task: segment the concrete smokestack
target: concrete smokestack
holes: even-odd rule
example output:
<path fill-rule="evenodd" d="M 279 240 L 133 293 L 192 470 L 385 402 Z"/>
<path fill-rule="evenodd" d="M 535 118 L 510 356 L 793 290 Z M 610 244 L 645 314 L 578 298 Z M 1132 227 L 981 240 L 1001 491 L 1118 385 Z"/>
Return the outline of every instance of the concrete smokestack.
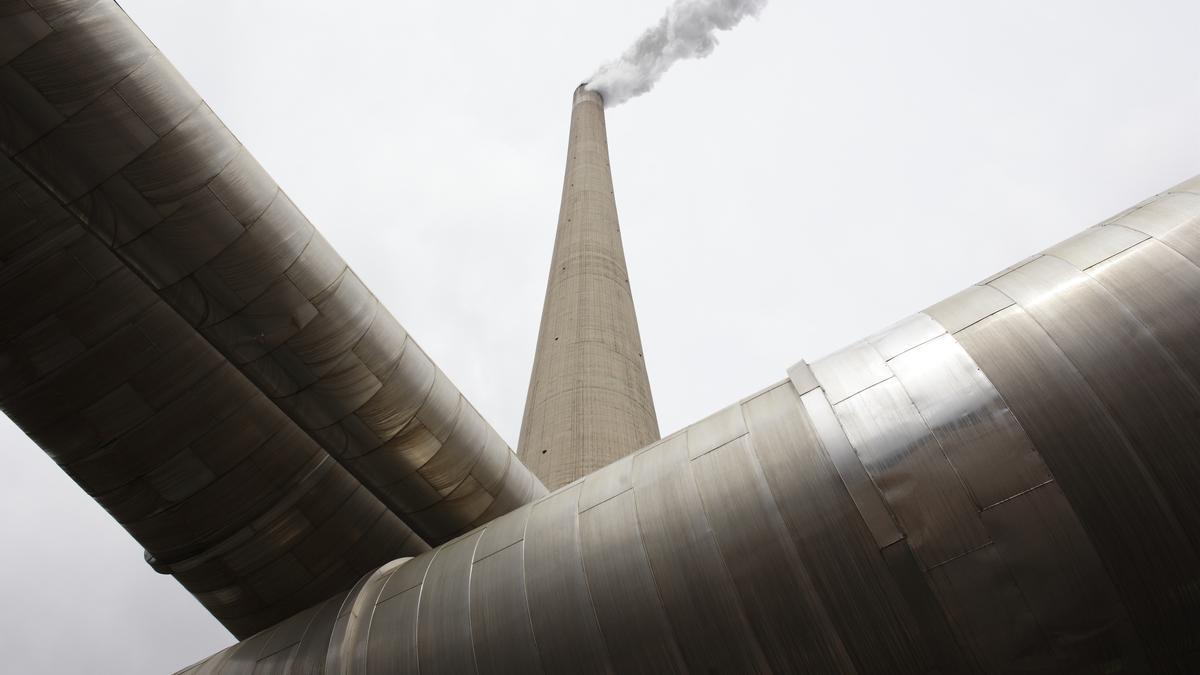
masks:
<path fill-rule="evenodd" d="M 520 458 L 552 491 L 659 439 L 659 431 L 646 370 L 620 233 L 609 162 L 603 98 L 583 85 L 574 91 L 570 137 L 559 220 L 534 363 L 518 447 Z"/>

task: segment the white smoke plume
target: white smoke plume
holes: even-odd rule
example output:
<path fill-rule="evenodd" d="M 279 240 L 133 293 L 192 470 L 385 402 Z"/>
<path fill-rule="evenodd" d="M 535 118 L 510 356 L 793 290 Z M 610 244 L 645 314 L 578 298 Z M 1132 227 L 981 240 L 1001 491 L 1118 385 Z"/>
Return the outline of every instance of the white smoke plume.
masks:
<path fill-rule="evenodd" d="M 587 88 L 601 94 L 607 107 L 612 107 L 651 90 L 666 71 L 679 60 L 707 57 L 718 43 L 715 33 L 732 29 L 748 16 L 755 16 L 767 5 L 767 0 L 676 0 L 656 25 L 646 31 L 618 59 L 603 66 L 588 81 Z"/>

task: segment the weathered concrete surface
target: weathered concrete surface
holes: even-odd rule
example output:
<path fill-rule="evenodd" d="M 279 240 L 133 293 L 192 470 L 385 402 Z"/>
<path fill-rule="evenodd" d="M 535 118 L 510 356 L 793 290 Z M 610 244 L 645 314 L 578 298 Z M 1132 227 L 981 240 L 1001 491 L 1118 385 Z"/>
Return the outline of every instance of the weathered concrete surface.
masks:
<path fill-rule="evenodd" d="M 599 94 L 579 88 L 574 94 L 570 137 L 562 202 L 544 308 L 518 450 L 521 459 L 551 490 L 580 478 L 658 439 L 659 431 L 647 375 L 620 234 L 609 161 L 603 103 Z"/>

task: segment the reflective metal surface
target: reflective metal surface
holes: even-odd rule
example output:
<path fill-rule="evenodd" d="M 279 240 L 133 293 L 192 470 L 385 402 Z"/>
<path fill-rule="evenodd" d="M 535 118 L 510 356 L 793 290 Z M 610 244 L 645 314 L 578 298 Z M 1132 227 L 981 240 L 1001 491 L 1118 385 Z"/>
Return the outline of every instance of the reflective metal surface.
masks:
<path fill-rule="evenodd" d="M 414 555 L 429 547 L 298 427 L 197 333 L 90 232 L 6 158 L 0 156 L 0 216 L 6 226 L 0 248 L 0 315 L 0 408 L 146 548 L 148 561 L 160 572 L 172 574 L 236 636 L 248 636 L 346 587 L 365 571 L 399 555 Z"/>
<path fill-rule="evenodd" d="M 1200 663 L 1200 343 L 1200 178 L 1185 183 L 823 359 L 790 367 L 788 379 L 629 455 L 631 435 L 593 433 L 594 449 L 546 464 L 557 491 L 546 491 L 113 2 L 58 1 L 0 4 L 0 407 L 146 547 L 148 563 L 174 575 L 243 640 L 183 673 L 738 672 L 909 673 L 1190 673 Z M 567 177 L 559 244 L 585 231 L 604 240 L 595 259 L 557 251 L 550 286 L 538 359 L 551 364 L 559 295 L 581 297 L 580 281 L 624 273 L 597 102 L 584 92 L 577 102 Z M 540 429 L 570 425 L 541 385 L 573 370 L 565 359 L 535 371 L 530 397 L 549 415 Z M 604 419 L 654 419 L 640 359 L 614 399 L 641 406 Z M 627 287 L 619 284 L 594 302 L 621 301 L 624 359 L 638 342 Z M 587 202 L 607 214 L 589 227 L 574 227 L 576 206 Z"/>
<path fill-rule="evenodd" d="M 510 449 L 439 370 L 147 38 L 112 0 L 67 0 L 50 3 L 17 3 L 0 16 L 0 149 L 21 174 L 48 191 L 126 271 L 189 325 L 185 334 L 197 334 L 291 420 L 426 540 L 437 544 L 545 493 L 540 483 L 511 457 Z"/>
<path fill-rule="evenodd" d="M 1184 253 L 1200 202 L 1159 208 L 1151 201 L 827 358 L 790 368 L 789 379 L 602 469 L 531 506 L 483 526 L 473 566 L 504 571 L 480 574 L 455 566 L 471 598 L 506 598 L 502 616 L 471 607 L 471 633 L 445 630 L 443 639 L 474 648 L 476 668 L 500 672 L 573 670 L 879 673 L 1128 673 L 1195 672 L 1200 615 L 1196 535 L 1193 451 L 1200 428 L 1197 394 L 1200 269 Z M 443 645 L 388 644 L 382 636 L 371 641 L 395 658 L 420 661 L 422 672 L 449 672 L 424 660 Z M 403 626 L 463 610 L 454 601 L 443 608 L 418 596 Z M 406 564 L 416 565 L 442 554 L 433 550 Z M 478 657 L 496 653 L 502 668 Z"/>

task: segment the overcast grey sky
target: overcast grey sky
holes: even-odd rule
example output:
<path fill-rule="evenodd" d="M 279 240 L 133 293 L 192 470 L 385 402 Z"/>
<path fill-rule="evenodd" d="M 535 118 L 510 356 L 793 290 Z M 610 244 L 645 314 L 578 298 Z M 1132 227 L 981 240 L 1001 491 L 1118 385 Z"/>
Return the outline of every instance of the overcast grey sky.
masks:
<path fill-rule="evenodd" d="M 651 382 L 664 434 L 784 377 L 789 364 L 825 354 L 1200 171 L 1200 5 L 1193 0 L 1018 0 L 990 4 L 957 0 L 805 2 L 776 0 L 723 39 L 710 59 L 679 63 L 652 92 L 608 112 L 608 126 L 618 207 Z M 463 0 L 459 2 L 267 0 L 122 0 L 127 10 L 500 433 L 515 443 L 530 369 L 559 203 L 572 89 L 659 18 L 668 0 Z M 0 649 L 12 673 L 168 673 L 231 643 L 228 634 L 172 579 L 154 574 L 141 560 L 141 549 L 11 424 L 0 417 Z"/>

